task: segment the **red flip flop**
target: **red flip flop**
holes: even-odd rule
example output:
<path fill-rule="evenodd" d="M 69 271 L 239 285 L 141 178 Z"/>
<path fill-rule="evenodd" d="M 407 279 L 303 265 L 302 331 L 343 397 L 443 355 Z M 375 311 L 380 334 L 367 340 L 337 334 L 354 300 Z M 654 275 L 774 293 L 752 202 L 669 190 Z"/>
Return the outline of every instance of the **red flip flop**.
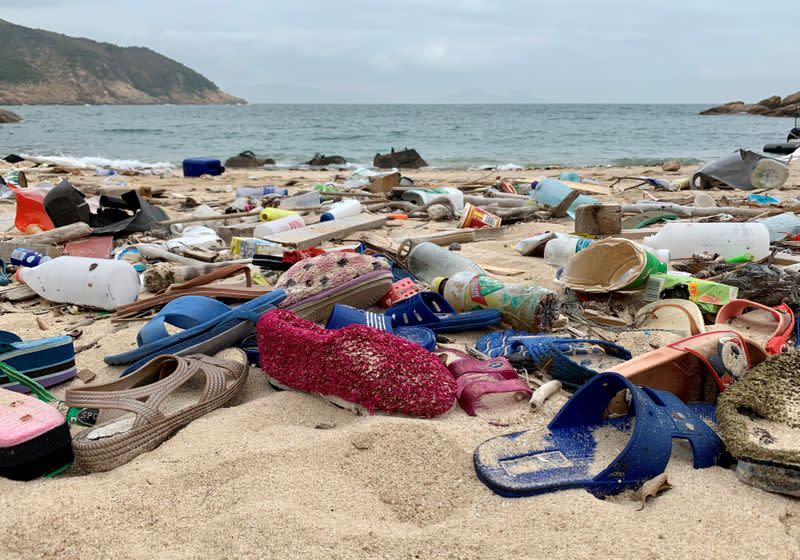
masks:
<path fill-rule="evenodd" d="M 750 300 L 738 299 L 730 302 L 720 309 L 715 320 L 715 325 L 707 330 L 732 329 L 761 346 L 770 355 L 776 355 L 787 351 L 789 347 L 788 342 L 794 331 L 795 323 L 795 317 L 791 309 L 785 304 L 772 308 Z"/>

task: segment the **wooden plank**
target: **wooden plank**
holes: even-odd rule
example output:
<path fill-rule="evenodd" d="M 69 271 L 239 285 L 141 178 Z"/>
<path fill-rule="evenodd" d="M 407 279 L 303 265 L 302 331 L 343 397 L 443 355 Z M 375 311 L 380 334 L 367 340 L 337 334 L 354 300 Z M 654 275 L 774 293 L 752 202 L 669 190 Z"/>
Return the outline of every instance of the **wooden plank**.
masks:
<path fill-rule="evenodd" d="M 113 235 L 108 235 L 104 236 L 96 236 L 67 243 L 64 248 L 63 253 L 65 255 L 107 259 L 110 255 L 114 245 Z"/>
<path fill-rule="evenodd" d="M 28 285 L 21 284 L 4 291 L 0 295 L 0 299 L 11 302 L 20 301 L 37 297 L 37 295 Z"/>
<path fill-rule="evenodd" d="M 602 204 L 600 205 L 583 205 L 576 208 L 574 229 L 576 233 L 591 235 L 614 235 L 620 233 L 622 229 L 621 225 L 622 217 L 620 204 Z"/>
<path fill-rule="evenodd" d="M 609 195 L 613 194 L 611 188 L 609 187 L 580 182 L 564 181 L 558 180 L 562 183 L 579 192 L 583 193 L 603 195 Z"/>
<path fill-rule="evenodd" d="M 387 220 L 386 216 L 362 214 L 356 216 L 324 222 L 289 231 L 269 235 L 264 237 L 265 240 L 296 248 L 303 249 L 316 246 L 326 241 L 341 239 L 354 232 L 379 228 L 384 225 Z"/>

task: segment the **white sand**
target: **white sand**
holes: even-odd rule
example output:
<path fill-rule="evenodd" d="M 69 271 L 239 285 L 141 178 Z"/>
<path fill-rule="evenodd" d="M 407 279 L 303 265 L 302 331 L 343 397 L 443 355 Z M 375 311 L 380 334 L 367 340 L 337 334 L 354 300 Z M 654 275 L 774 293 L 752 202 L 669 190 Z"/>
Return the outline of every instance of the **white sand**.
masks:
<path fill-rule="evenodd" d="M 567 397 L 563 390 L 547 401 L 541 411 L 533 414 L 525 401 L 471 418 L 458 408 L 435 420 L 377 416 L 360 418 L 311 395 L 270 390 L 260 370 L 253 370 L 241 400 L 192 423 L 157 449 L 111 472 L 85 475 L 76 470 L 55 479 L 20 483 L 0 479 L 1 558 L 567 558 L 800 558 L 800 501 L 756 490 L 739 482 L 731 469 L 693 470 L 686 454 L 677 452 L 667 470 L 673 489 L 660 495 L 639 512 L 639 502 L 626 496 L 602 502 L 583 490 L 563 491 L 532 498 L 512 499 L 497 497 L 475 478 L 471 452 L 486 438 L 530 428 L 541 432 Z M 517 239 L 549 229 L 570 230 L 567 220 L 559 224 L 528 223 L 510 227 L 506 240 L 465 244 L 462 251 L 480 263 L 527 270 L 508 281 L 534 281 L 554 288 L 553 271 L 537 259 L 520 257 L 512 249 Z M 104 366 L 103 356 L 132 348 L 140 322 L 133 322 L 129 329 L 105 336 L 99 345 L 78 355 L 79 368 L 95 370 L 98 382 L 113 379 L 120 369 Z M 50 329 L 41 332 L 31 312 L 0 315 L 0 326 L 28 338 L 59 334 L 87 315 L 56 317 L 50 312 L 42 315 Z M 228 196 L 204 190 L 235 183 L 228 176 L 212 181 L 131 177 L 130 184 L 165 185 L 206 201 Z M 235 184 L 263 184 L 266 176 L 280 185 L 292 176 L 303 185 L 332 174 L 326 172 L 238 172 Z M 420 171 L 409 174 L 441 184 L 454 184 L 486 173 Z M 109 332 L 109 318 L 85 327 L 77 346 Z M 628 333 L 624 339 L 637 354 L 651 347 L 642 333 Z M 590 169 L 595 177 L 644 173 L 640 169 Z M 80 186 L 101 180 L 85 176 L 72 178 Z M 374 239 L 400 233 L 386 229 L 374 233 Z M 510 174 L 521 179 L 538 175 L 529 171 Z M 445 228 L 446 224 L 433 224 L 414 232 Z M 37 309 L 48 306 L 40 300 L 31 300 Z M 628 192 L 625 197 L 631 201 L 642 195 Z M 474 342 L 473 335 L 457 339 Z"/>

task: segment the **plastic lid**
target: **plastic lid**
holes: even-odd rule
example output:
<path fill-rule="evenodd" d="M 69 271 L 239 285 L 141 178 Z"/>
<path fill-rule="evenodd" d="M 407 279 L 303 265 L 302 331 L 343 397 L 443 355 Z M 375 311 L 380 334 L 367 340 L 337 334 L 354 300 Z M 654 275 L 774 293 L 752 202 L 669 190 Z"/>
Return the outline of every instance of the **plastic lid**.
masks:
<path fill-rule="evenodd" d="M 444 289 L 447 282 L 449 278 L 441 277 L 437 277 L 432 281 L 431 286 L 432 290 L 439 293 L 441 295 L 443 295 Z"/>

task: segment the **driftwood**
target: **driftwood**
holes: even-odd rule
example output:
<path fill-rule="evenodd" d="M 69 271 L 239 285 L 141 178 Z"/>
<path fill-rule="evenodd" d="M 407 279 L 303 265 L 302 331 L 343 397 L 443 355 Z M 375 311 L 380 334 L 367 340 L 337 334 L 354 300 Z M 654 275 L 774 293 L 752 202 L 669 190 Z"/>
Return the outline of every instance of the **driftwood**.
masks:
<path fill-rule="evenodd" d="M 215 216 L 191 217 L 169 220 L 158 222 L 158 225 L 166 226 L 170 225 L 179 224 L 198 222 L 232 219 L 254 216 L 258 216 L 260 214 L 262 209 L 260 209 L 247 212 L 223 214 Z"/>
<path fill-rule="evenodd" d="M 604 204 L 602 205 L 583 205 L 576 208 L 575 217 L 575 232 L 584 234 L 595 235 L 611 235 L 620 233 L 622 229 L 621 212 L 621 208 L 619 204 Z"/>
<path fill-rule="evenodd" d="M 162 248 L 152 244 L 138 244 L 134 247 L 139 250 L 140 254 L 144 257 L 150 259 L 160 259 L 168 262 L 172 262 L 187 266 L 203 266 L 207 264 L 199 260 L 172 253 Z"/>
<path fill-rule="evenodd" d="M 87 224 L 82 222 L 78 222 L 69 225 L 27 236 L 14 238 L 17 240 L 32 244 L 51 245 L 58 245 L 70 241 L 84 238 L 91 234 L 92 228 Z"/>
<path fill-rule="evenodd" d="M 531 199 L 526 197 L 520 198 L 484 197 L 465 195 L 464 200 L 476 206 L 484 207 L 484 206 L 493 204 L 501 207 L 518 208 L 527 206 Z"/>
<path fill-rule="evenodd" d="M 733 216 L 757 216 L 766 213 L 769 215 L 784 213 L 790 210 L 779 208 L 771 208 L 767 209 L 763 208 L 731 207 L 718 207 L 704 208 L 666 203 L 639 203 L 637 204 L 625 204 L 621 205 L 623 214 L 633 214 L 651 211 L 668 211 L 684 217 L 705 217 L 720 214 L 729 214 Z"/>

